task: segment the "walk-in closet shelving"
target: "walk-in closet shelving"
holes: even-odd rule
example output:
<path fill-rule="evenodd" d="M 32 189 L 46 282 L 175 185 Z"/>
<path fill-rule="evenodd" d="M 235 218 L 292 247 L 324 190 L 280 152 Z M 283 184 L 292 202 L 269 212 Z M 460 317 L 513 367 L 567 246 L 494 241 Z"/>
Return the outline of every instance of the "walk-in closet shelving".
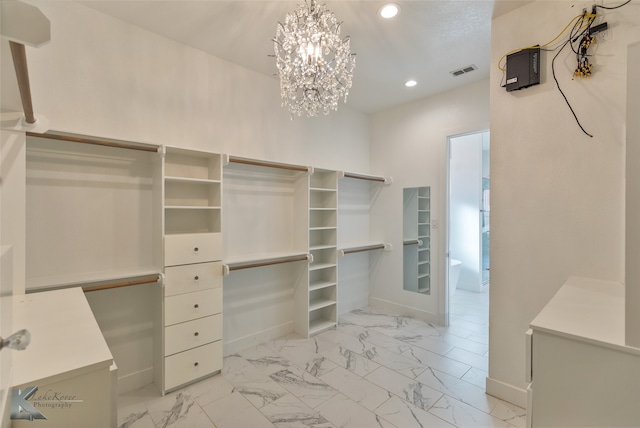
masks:
<path fill-rule="evenodd" d="M 430 264 L 431 260 L 430 253 L 431 203 L 430 194 L 430 186 L 403 188 L 404 211 L 403 216 L 403 232 L 404 236 L 403 255 L 404 273 L 403 286 L 405 290 L 418 292 L 426 294 L 430 294 Z"/>
<path fill-rule="evenodd" d="M 164 226 L 164 272 L 165 278 L 163 316 L 163 333 L 157 345 L 156 356 L 157 364 L 164 369 L 156 372 L 156 381 L 165 392 L 219 371 L 222 367 L 222 332 L 223 328 L 222 277 L 222 165 L 220 154 L 169 147 L 164 147 L 163 178 Z"/>
<path fill-rule="evenodd" d="M 337 202 L 337 171 L 315 169 L 309 178 L 309 251 L 312 256 L 312 262 L 309 266 L 308 311 L 308 335 L 312 335 L 336 325 L 337 321 Z"/>
<path fill-rule="evenodd" d="M 87 284 L 118 281 L 161 273 L 161 251 L 158 244 L 159 216 L 154 214 L 160 202 L 158 197 L 160 157 L 155 146 L 94 139 L 62 134 L 39 134 L 29 133 L 27 137 L 26 166 L 26 236 L 26 288 L 28 292 Z"/>
<path fill-rule="evenodd" d="M 369 304 L 369 290 L 371 265 L 380 257 L 382 251 L 388 251 L 392 249 L 391 244 L 386 243 L 382 240 L 377 240 L 370 227 L 370 211 L 378 196 L 392 180 L 381 176 L 347 172 L 338 172 L 338 258 L 338 267 L 339 315 Z"/>
<path fill-rule="evenodd" d="M 302 191 L 310 168 L 302 166 L 257 160 L 232 156 L 226 156 L 224 170 L 226 186 L 225 202 L 229 210 L 225 226 L 225 258 L 225 272 L 262 265 L 267 266 L 272 262 L 276 264 L 289 261 L 299 261 L 298 258 L 308 255 L 306 242 L 300 234 L 305 221 L 300 218 Z"/>
<path fill-rule="evenodd" d="M 118 392 L 125 392 L 153 383 L 154 371 L 161 369 L 154 362 L 154 342 L 162 324 L 161 313 L 156 310 L 162 306 L 162 290 L 160 278 L 162 271 L 162 159 L 158 146 L 67 134 L 29 134 L 27 138 L 26 163 L 26 292 L 31 293 L 66 287 L 80 287 L 88 291 L 85 295 L 118 367 Z"/>
<path fill-rule="evenodd" d="M 430 294 L 430 230 L 431 226 L 430 209 L 430 187 L 420 187 L 418 190 L 418 254 L 418 292 Z"/>
<path fill-rule="evenodd" d="M 223 204 L 225 208 L 224 225 L 225 258 L 225 307 L 232 308 L 231 314 L 225 317 L 225 354 L 295 330 L 305 337 L 307 333 L 308 287 L 308 266 L 312 259 L 308 244 L 308 183 L 311 167 L 260 160 L 228 156 L 225 162 Z M 300 292 L 304 288 L 305 299 L 300 299 Z"/>

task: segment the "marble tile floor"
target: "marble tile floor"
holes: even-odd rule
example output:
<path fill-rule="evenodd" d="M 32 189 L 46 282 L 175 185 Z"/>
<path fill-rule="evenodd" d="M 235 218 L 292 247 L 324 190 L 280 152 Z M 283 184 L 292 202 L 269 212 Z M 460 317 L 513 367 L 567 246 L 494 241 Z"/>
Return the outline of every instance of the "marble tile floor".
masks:
<path fill-rule="evenodd" d="M 226 357 L 222 373 L 161 397 L 153 385 L 118 396 L 118 428 L 190 428 L 333 427 L 382 428 L 441 427 L 526 427 L 526 410 L 485 394 L 484 383 L 487 373 L 488 347 L 488 295 L 458 291 L 451 307 L 451 327 L 437 326 L 404 316 L 397 316 L 369 308 L 360 309 L 341 316 L 339 326 L 308 339 L 288 335 Z"/>

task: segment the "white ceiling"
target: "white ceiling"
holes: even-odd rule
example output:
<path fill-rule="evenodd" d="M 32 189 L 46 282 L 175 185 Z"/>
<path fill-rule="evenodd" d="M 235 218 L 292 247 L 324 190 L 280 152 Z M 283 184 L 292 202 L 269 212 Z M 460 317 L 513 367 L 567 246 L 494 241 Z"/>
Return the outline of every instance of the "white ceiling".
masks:
<path fill-rule="evenodd" d="M 495 0 L 396 0 L 401 7 L 401 13 L 393 19 L 383 20 L 376 13 L 385 2 L 374 0 L 355 0 L 351 1 L 325 1 L 327 8 L 334 13 L 339 21 L 343 21 L 342 35 L 350 36 L 352 52 L 356 53 L 356 67 L 347 104 L 366 113 L 372 113 L 488 77 L 489 70 L 491 18 L 523 5 L 527 1 Z M 94 0 L 80 2 L 86 6 L 218 57 L 275 78 L 276 71 L 272 40 L 275 35 L 277 22 L 305 1 L 229 0 Z M 450 72 L 474 64 L 478 70 L 454 78 Z M 409 79 L 415 79 L 419 85 L 407 89 L 403 83 Z"/>

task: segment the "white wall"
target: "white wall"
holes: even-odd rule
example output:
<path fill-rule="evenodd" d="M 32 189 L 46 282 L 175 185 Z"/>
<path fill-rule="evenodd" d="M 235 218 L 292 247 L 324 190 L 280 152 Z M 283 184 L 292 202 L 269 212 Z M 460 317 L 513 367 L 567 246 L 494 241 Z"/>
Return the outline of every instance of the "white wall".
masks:
<path fill-rule="evenodd" d="M 372 276 L 371 292 L 371 303 L 433 321 L 444 322 L 444 309 L 445 259 L 447 136 L 482 130 L 489 128 L 489 102 L 487 81 L 483 80 L 423 100 L 398 107 L 372 116 L 371 149 L 371 168 L 378 174 L 393 177 L 393 185 L 381 192 L 376 203 L 372 208 L 371 223 L 371 237 L 393 244 L 394 251 L 382 253 Z M 439 222 L 439 227 L 431 231 L 431 265 L 432 291 L 430 296 L 403 290 L 402 284 L 403 226 L 403 187 L 431 186 L 431 220 Z"/>
<path fill-rule="evenodd" d="M 286 109 L 280 107 L 279 84 L 275 77 L 261 75 L 104 15 L 73 2 L 34 2 L 51 21 L 51 42 L 36 50 L 28 48 L 27 53 L 34 109 L 49 119 L 51 129 L 89 135 L 207 150 L 235 155 L 322 167 L 367 172 L 369 167 L 368 152 L 368 121 L 366 116 L 341 105 L 338 112 L 326 117 L 291 119 Z M 9 52 L 5 41 L 2 46 L 2 109 L 22 111 Z"/>
<path fill-rule="evenodd" d="M 570 275 L 620 281 L 624 280 L 624 149 L 626 110 L 627 46 L 640 40 L 640 2 L 635 1 L 621 9 L 609 11 L 598 10 L 610 26 L 606 36 L 590 49 L 595 70 L 590 80 L 572 80 L 576 57 L 568 48 L 559 56 L 556 67 L 558 79 L 582 123 L 594 137 L 590 139 L 581 132 L 555 86 L 551 73 L 552 52 L 543 52 L 541 56 L 542 83 L 511 94 L 500 87 L 503 75 L 495 66 L 503 54 L 517 48 L 551 40 L 577 14 L 573 2 L 537 1 L 495 19 L 492 26 L 491 117 L 492 230 L 491 245 L 490 350 L 488 392 L 516 403 L 524 404 L 525 331 L 532 320 Z"/>

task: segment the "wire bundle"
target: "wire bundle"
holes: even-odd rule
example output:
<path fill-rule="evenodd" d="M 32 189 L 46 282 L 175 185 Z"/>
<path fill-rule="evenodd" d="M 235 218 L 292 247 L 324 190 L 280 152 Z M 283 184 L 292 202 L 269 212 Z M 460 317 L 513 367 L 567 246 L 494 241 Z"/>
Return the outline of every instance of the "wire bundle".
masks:
<path fill-rule="evenodd" d="M 596 43 L 596 38 L 592 36 L 591 37 L 590 30 L 582 39 L 578 48 L 577 57 L 577 66 L 574 72 L 574 77 L 587 78 L 591 76 L 592 66 L 588 58 L 587 50 L 592 44 Z"/>
<path fill-rule="evenodd" d="M 550 41 L 544 44 L 539 46 L 541 50 L 548 51 L 557 51 L 551 62 L 552 74 L 558 90 L 561 94 L 580 128 L 586 136 L 593 137 L 593 135 L 589 133 L 584 129 L 565 94 L 561 88 L 555 72 L 555 62 L 557 58 L 566 46 L 570 45 L 573 51 L 577 56 L 577 66 L 574 72 L 574 77 L 590 77 L 593 70 L 593 66 L 588 57 L 588 48 L 597 41 L 591 32 L 592 25 L 597 16 L 597 8 L 611 10 L 625 6 L 632 1 L 628 0 L 617 6 L 609 7 L 595 4 L 591 14 L 585 10 L 582 14 L 575 17 L 565 26 L 559 34 Z M 501 71 L 506 72 L 506 68 L 502 63 L 509 54 L 525 49 L 531 49 L 538 48 L 538 46 L 529 46 L 511 51 L 502 56 L 498 62 L 498 67 Z M 554 47 L 552 47 L 566 32 L 571 27 L 567 37 Z M 581 40 L 575 47 L 574 45 L 577 40 Z"/>

